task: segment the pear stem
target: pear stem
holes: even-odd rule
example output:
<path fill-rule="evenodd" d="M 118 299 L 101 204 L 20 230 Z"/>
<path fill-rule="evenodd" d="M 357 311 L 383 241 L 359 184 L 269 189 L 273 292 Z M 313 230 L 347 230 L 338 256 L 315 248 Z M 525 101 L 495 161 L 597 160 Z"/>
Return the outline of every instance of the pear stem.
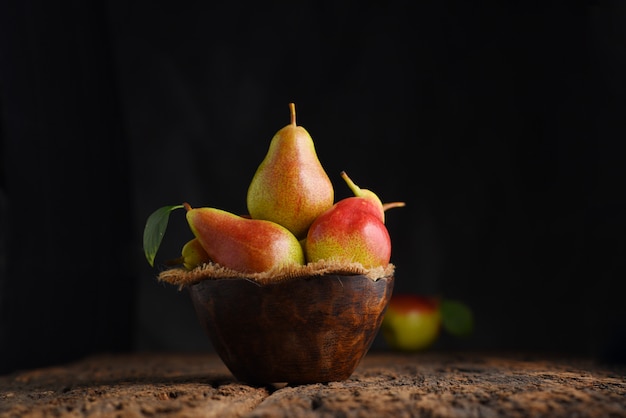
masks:
<path fill-rule="evenodd" d="M 192 208 L 186 201 L 185 203 L 184 201 L 183 206 L 186 210 L 187 211 L 193 210 L 192 209 Z"/>
<path fill-rule="evenodd" d="M 406 206 L 405 202 L 393 202 L 389 203 L 384 203 L 383 206 L 383 210 L 385 211 L 389 209 L 398 207 L 402 207 Z"/>
<path fill-rule="evenodd" d="M 341 171 L 340 175 L 348 185 L 349 187 L 356 196 L 359 196 L 361 190 L 359 186 L 355 184 L 347 174 L 345 171 Z"/>
<path fill-rule="evenodd" d="M 292 125 L 296 126 L 296 116 L 295 103 L 289 103 L 290 113 L 290 120 Z"/>

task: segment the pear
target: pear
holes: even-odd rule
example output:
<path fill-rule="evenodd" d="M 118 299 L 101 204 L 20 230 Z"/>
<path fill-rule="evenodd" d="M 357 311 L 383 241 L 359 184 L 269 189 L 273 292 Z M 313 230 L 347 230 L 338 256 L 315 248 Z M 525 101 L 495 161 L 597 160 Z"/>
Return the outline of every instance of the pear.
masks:
<path fill-rule="evenodd" d="M 315 218 L 333 205 L 334 199 L 333 185 L 318 158 L 312 138 L 304 128 L 296 125 L 295 103 L 290 103 L 291 123 L 276 132 L 271 141 L 266 155 L 258 167 L 252 179 L 247 192 L 247 208 L 252 218 L 272 221 L 285 227 L 300 239 L 304 238 L 309 227 Z"/>
<path fill-rule="evenodd" d="M 209 258 L 214 262 L 222 266 L 244 273 L 258 273 L 281 267 L 304 264 L 304 254 L 300 242 L 288 229 L 274 222 L 244 217 L 220 209 L 207 207 L 192 208 L 188 203 L 184 203 L 187 221 L 194 236 L 198 239 Z"/>
<path fill-rule="evenodd" d="M 191 270 L 203 264 L 211 261 L 208 255 L 197 238 L 193 238 L 182 247 L 181 253 L 181 257 L 167 262 L 168 265 L 173 265 L 182 264 L 186 270 Z"/>
<path fill-rule="evenodd" d="M 385 267 L 389 264 L 391 253 L 391 243 L 389 234 L 385 224 L 385 211 L 391 208 L 405 206 L 405 202 L 395 202 L 383 204 L 379 197 L 370 190 L 361 188 L 354 183 L 344 170 L 340 174 L 355 196 L 344 198 L 316 218 L 309 229 L 303 246 L 307 262 L 313 262 L 323 260 L 329 261 L 333 260 L 341 262 L 360 262 L 366 269 L 380 266 Z"/>
<path fill-rule="evenodd" d="M 322 260 L 348 263 L 359 262 L 366 268 L 385 267 L 389 264 L 391 253 L 391 241 L 387 228 L 377 215 L 373 214 L 366 200 L 358 197 L 349 197 L 338 202 L 317 218 L 309 228 L 304 248 L 307 262 L 314 262 Z"/>
<path fill-rule="evenodd" d="M 364 200 L 361 204 L 362 209 L 369 211 L 375 216 L 379 218 L 381 222 L 385 222 L 385 211 L 391 208 L 405 206 L 405 202 L 392 202 L 383 204 L 379 197 L 371 190 L 361 188 L 355 184 L 344 170 L 340 174 L 355 196 Z"/>

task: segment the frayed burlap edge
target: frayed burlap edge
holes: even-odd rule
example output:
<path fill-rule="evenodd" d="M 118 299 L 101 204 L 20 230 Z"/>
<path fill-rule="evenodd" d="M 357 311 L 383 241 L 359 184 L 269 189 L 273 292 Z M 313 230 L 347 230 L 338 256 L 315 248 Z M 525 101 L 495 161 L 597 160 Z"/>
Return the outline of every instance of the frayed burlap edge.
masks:
<path fill-rule="evenodd" d="M 396 266 L 390 263 L 387 267 L 378 267 L 367 270 L 361 263 L 342 263 L 323 260 L 305 265 L 279 267 L 263 273 L 243 273 L 232 270 L 213 263 L 208 263 L 191 270 L 187 270 L 183 268 L 175 268 L 162 271 L 158 276 L 158 280 L 177 286 L 181 289 L 199 282 L 205 280 L 244 278 L 263 284 L 275 283 L 297 278 L 311 276 L 319 276 L 335 274 L 342 275 L 363 275 L 373 280 L 393 275 Z"/>

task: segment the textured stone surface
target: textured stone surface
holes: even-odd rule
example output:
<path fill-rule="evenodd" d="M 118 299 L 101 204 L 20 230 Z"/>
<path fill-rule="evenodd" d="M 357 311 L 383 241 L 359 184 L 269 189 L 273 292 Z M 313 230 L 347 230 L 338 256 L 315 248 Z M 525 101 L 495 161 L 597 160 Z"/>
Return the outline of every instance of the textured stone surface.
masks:
<path fill-rule="evenodd" d="M 252 386 L 237 382 L 217 357 L 210 354 L 138 354 L 119 356 L 97 356 L 63 366 L 17 372 L 0 377 L 0 417 L 45 417 L 49 416 L 88 417 L 366 417 L 392 416 L 396 418 L 416 416 L 437 417 L 626 417 L 626 368 L 596 365 L 592 361 L 528 356 L 431 353 L 410 355 L 393 355 L 369 352 L 349 380 L 324 384 Z"/>

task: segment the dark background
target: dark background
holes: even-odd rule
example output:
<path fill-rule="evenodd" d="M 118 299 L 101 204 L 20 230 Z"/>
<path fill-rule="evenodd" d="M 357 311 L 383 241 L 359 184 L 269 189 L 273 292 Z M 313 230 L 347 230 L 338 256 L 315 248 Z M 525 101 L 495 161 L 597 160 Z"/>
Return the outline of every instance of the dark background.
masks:
<path fill-rule="evenodd" d="M 396 265 L 396 292 L 434 293 L 466 302 L 474 311 L 477 329 L 471 338 L 460 340 L 444 335 L 432 349 L 519 350 L 579 355 L 607 362 L 626 361 L 626 311 L 622 289 L 626 271 L 624 140 L 626 136 L 626 7 L 622 1 L 542 2 L 541 6 L 448 2 L 259 2 L 251 3 L 120 1 L 58 2 L 25 0 L 0 2 L 0 372 L 59 363 L 93 353 L 144 350 L 202 351 L 212 349 L 196 320 L 187 294 L 155 280 L 166 259 L 176 257 L 190 235 L 182 215 L 173 215 L 154 269 L 144 259 L 140 240 L 146 218 L 157 207 L 184 202 L 244 213 L 246 189 L 275 132 L 289 122 L 288 102 L 297 104 L 298 122 L 312 134 L 321 161 L 335 184 L 337 199 L 350 194 L 338 173 L 345 169 L 358 185 L 374 190 L 384 201 L 404 200 L 408 206 L 388 212 L 387 223 L 393 242 L 392 262 Z M 380 335 L 373 348 L 386 349 Z"/>

